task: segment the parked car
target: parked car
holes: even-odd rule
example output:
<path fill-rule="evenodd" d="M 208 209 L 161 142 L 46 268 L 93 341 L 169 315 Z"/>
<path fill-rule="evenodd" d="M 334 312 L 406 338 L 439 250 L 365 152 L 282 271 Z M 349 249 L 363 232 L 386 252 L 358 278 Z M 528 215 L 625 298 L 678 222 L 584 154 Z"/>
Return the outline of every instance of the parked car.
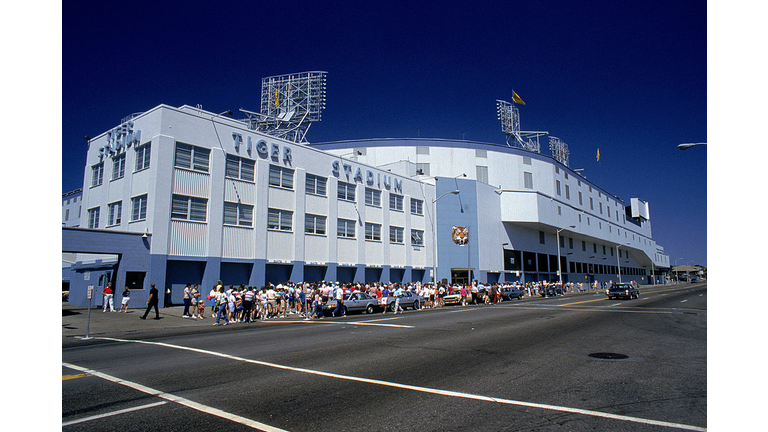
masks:
<path fill-rule="evenodd" d="M 460 289 L 454 289 L 452 293 L 444 296 L 443 299 L 445 305 L 456 304 L 460 304 L 461 302 L 461 296 Z M 402 305 L 402 301 L 401 299 L 401 303 Z"/>
<path fill-rule="evenodd" d="M 404 309 L 411 308 L 415 310 L 419 309 L 421 304 L 423 304 L 423 299 L 421 296 L 410 291 L 403 291 L 403 294 L 400 298 L 400 307 Z M 390 293 L 386 307 L 386 311 L 394 311 L 395 300 L 394 293 Z"/>
<path fill-rule="evenodd" d="M 565 295 L 565 292 L 562 286 L 554 284 L 542 287 L 539 294 L 543 297 L 562 295 Z"/>
<path fill-rule="evenodd" d="M 510 300 L 514 298 L 520 299 L 524 296 L 524 292 L 516 287 L 512 286 L 510 287 L 502 287 L 500 293 L 503 300 Z"/>
<path fill-rule="evenodd" d="M 632 285 L 623 283 L 617 283 L 619 284 L 614 284 L 609 288 L 607 293 L 608 299 L 617 298 L 628 298 L 626 299 L 638 298 L 640 293 L 639 289 L 633 287 Z"/>
<path fill-rule="evenodd" d="M 383 307 L 380 306 L 377 299 L 364 292 L 357 292 L 353 293 L 344 293 L 343 307 L 345 316 L 349 312 L 364 312 L 370 314 L 378 310 L 383 310 Z M 323 310 L 325 314 L 331 315 L 336 307 L 336 299 L 330 298 L 323 306 Z"/>

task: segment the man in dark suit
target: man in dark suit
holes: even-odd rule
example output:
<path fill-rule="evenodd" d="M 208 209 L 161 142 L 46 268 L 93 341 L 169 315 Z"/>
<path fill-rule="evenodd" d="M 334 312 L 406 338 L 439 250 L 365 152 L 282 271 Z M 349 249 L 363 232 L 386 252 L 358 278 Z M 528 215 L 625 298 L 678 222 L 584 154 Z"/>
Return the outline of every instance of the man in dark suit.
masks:
<path fill-rule="evenodd" d="M 150 296 L 148 301 L 146 310 L 143 316 L 139 317 L 142 319 L 146 319 L 146 317 L 150 311 L 152 307 L 154 307 L 156 316 L 155 319 L 160 319 L 158 308 L 158 291 L 156 288 L 154 283 L 151 283 Z"/>

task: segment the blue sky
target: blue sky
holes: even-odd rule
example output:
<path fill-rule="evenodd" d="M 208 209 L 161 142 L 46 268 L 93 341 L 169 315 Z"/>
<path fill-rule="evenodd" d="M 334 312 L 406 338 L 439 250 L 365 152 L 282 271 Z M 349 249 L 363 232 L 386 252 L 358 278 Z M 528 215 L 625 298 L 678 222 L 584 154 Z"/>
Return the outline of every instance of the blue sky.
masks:
<path fill-rule="evenodd" d="M 241 108 L 258 111 L 261 77 L 310 70 L 327 70 L 327 105 L 322 121 L 309 128 L 309 142 L 362 138 L 409 137 L 459 138 L 503 144 L 505 137 L 496 118 L 495 99 L 511 100 L 512 88 L 527 104 L 520 108 L 523 130 L 545 130 L 569 144 L 571 168 L 584 168 L 586 177 L 628 202 L 633 196 L 649 202 L 653 235 L 675 264 L 707 264 L 707 147 L 701 146 L 680 152 L 677 143 L 707 141 L 707 4 L 702 1 L 658 1 L 624 2 L 596 0 L 592 1 L 480 2 L 322 2 L 63 2 L 62 7 L 61 57 L 62 193 L 82 187 L 87 134 L 93 137 L 117 125 L 122 117 L 163 104 L 175 106 L 200 104 L 213 113 Z"/>

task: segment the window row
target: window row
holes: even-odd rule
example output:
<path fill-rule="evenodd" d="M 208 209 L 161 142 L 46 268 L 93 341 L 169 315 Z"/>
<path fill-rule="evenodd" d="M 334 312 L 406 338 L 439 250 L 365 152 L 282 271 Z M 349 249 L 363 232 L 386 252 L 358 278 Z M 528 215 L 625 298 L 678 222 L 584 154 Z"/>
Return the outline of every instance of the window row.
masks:
<path fill-rule="evenodd" d="M 208 172 L 209 164 L 210 150 L 181 143 L 176 143 L 175 167 L 199 171 Z M 226 177 L 247 181 L 254 181 L 255 173 L 255 161 L 227 154 L 226 163 Z M 269 171 L 268 182 L 269 186 L 292 190 L 294 189 L 294 169 L 273 165 L 269 165 Z M 327 178 L 307 173 L 305 183 L 305 191 L 309 194 L 321 196 L 327 196 Z M 356 202 L 356 184 L 352 183 L 338 182 L 337 189 L 337 198 L 341 200 Z M 370 188 L 365 188 L 365 201 L 367 205 L 381 207 L 381 191 Z M 398 194 L 390 193 L 389 198 L 390 210 L 403 211 L 403 196 Z M 411 197 L 410 204 L 412 214 L 423 215 L 423 201 Z"/>
<path fill-rule="evenodd" d="M 326 235 L 326 216 L 307 214 L 305 217 L 305 233 L 309 234 Z M 356 238 L 356 221 L 339 218 L 337 221 L 337 237 L 342 238 Z M 374 223 L 366 223 L 364 237 L 366 240 L 377 241 L 382 241 L 382 225 Z M 405 230 L 403 227 L 389 226 L 389 237 L 390 243 L 399 244 L 404 244 L 404 234 Z M 423 237 L 424 231 L 411 229 L 411 245 L 423 245 Z"/>
<path fill-rule="evenodd" d="M 147 195 L 143 195 L 131 198 L 131 216 L 130 221 L 133 222 L 146 219 L 147 207 Z M 118 225 L 122 222 L 122 215 L 123 205 L 121 200 L 107 205 L 108 212 L 107 227 Z M 100 207 L 88 209 L 88 216 L 87 227 L 93 229 L 98 229 L 100 222 Z"/>
<path fill-rule="evenodd" d="M 177 220 L 185 220 L 199 222 L 207 222 L 207 209 L 208 199 L 174 194 L 172 198 L 171 209 L 171 218 Z M 240 203 L 224 202 L 223 215 L 223 225 L 253 226 L 253 214 L 254 206 Z M 286 231 L 292 231 L 292 211 L 269 208 L 268 213 L 268 229 Z M 326 216 L 306 214 L 305 233 L 326 235 Z M 146 219 L 147 207 L 147 194 L 131 198 L 131 222 L 142 220 Z M 122 200 L 107 205 L 108 211 L 107 227 L 118 225 L 122 222 Z M 339 219 L 339 237 L 355 238 L 355 221 Z M 95 207 L 88 210 L 88 228 L 94 229 L 99 228 L 100 218 L 100 207 Z M 366 239 L 381 240 L 379 224 L 378 233 L 376 228 L 367 228 Z M 402 233 L 390 235 L 394 243 L 402 243 Z"/>
<path fill-rule="evenodd" d="M 151 144 L 148 143 L 135 147 L 135 153 L 136 155 L 134 167 L 134 172 L 136 172 L 149 168 L 151 151 Z M 112 171 L 111 180 L 117 180 L 125 176 L 126 158 L 126 152 L 112 158 Z M 99 186 L 103 184 L 104 174 L 104 161 L 91 166 L 91 187 Z"/>

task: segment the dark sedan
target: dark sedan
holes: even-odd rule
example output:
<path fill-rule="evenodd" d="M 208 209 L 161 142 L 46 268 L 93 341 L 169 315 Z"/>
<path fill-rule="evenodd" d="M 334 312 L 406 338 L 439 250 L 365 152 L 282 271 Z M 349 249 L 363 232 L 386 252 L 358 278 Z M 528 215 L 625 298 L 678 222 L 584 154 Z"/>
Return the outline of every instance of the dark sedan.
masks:
<path fill-rule="evenodd" d="M 502 299 L 506 300 L 510 300 L 514 298 L 520 299 L 524 296 L 524 292 L 516 287 L 502 287 L 500 292 Z"/>
<path fill-rule="evenodd" d="M 562 286 L 552 284 L 554 285 L 549 285 L 545 287 L 542 287 L 539 294 L 543 297 L 555 296 L 560 295 L 565 295 L 565 292 Z"/>
<path fill-rule="evenodd" d="M 620 283 L 618 284 L 614 284 L 609 288 L 607 293 L 608 299 L 617 298 L 625 298 L 627 299 L 638 298 L 640 293 L 639 289 L 635 288 L 629 284 Z"/>

